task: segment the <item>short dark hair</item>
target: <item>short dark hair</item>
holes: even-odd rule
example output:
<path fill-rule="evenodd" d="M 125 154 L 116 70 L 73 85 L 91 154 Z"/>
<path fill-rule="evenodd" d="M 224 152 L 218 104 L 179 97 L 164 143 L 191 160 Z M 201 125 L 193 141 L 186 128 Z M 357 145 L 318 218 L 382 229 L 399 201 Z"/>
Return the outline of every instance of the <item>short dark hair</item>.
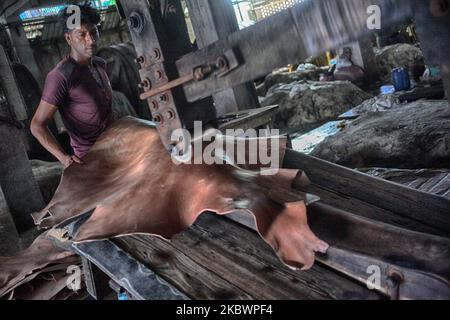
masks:
<path fill-rule="evenodd" d="M 100 21 L 100 16 L 96 8 L 92 7 L 89 2 L 82 4 L 73 4 L 80 8 L 81 17 L 81 24 L 89 24 L 98 25 Z M 58 19 L 65 33 L 69 32 L 70 30 L 67 23 L 68 19 L 73 15 L 67 12 L 67 6 L 59 11 L 59 15 Z"/>

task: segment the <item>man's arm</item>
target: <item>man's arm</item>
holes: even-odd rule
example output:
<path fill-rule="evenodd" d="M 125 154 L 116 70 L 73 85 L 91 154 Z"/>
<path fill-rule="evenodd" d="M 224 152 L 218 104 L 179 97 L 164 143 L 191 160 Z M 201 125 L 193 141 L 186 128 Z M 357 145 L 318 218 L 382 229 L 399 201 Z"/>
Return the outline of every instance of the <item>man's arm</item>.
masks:
<path fill-rule="evenodd" d="M 34 137 L 40 142 L 42 146 L 60 161 L 66 168 L 74 162 L 82 164 L 82 160 L 73 155 L 71 156 L 67 154 L 59 144 L 56 139 L 48 128 L 48 124 L 54 115 L 57 110 L 57 107 L 42 100 L 41 101 L 32 120 L 31 125 L 31 131 Z"/>

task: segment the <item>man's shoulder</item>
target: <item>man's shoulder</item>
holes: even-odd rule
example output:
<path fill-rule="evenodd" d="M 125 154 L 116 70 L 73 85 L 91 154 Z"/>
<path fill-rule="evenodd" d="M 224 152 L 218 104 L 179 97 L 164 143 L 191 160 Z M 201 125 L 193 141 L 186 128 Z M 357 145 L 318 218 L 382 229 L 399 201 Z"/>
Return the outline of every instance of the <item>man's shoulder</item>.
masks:
<path fill-rule="evenodd" d="M 107 63 L 103 58 L 96 56 L 93 57 L 93 62 L 94 64 L 99 66 L 103 68 L 106 68 L 107 64 Z"/>
<path fill-rule="evenodd" d="M 52 73 L 56 73 L 61 74 L 64 78 L 69 79 L 70 79 L 74 70 L 76 65 L 75 64 L 70 58 L 65 58 L 59 62 L 50 72 L 49 74 Z"/>

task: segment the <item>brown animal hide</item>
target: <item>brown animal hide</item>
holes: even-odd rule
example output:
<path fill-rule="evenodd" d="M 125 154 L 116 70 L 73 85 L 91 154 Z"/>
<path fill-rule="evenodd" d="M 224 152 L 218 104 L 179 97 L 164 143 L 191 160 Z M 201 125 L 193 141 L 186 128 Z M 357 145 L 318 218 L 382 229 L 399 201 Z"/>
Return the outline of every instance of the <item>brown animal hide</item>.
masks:
<path fill-rule="evenodd" d="M 291 189 L 292 183 L 303 184 L 305 176 L 295 170 L 281 170 L 275 175 L 270 176 L 262 175 L 251 166 L 238 167 L 234 165 L 175 164 L 161 143 L 157 131 L 150 122 L 128 117 L 118 121 L 106 131 L 83 159 L 84 165 L 74 164 L 65 171 L 60 184 L 53 199 L 45 209 L 33 215 L 36 224 L 43 228 L 52 227 L 95 209 L 91 216 L 81 225 L 74 237 L 75 242 L 91 241 L 137 233 L 144 233 L 170 238 L 192 225 L 201 213 L 208 211 L 223 215 L 241 208 L 253 215 L 261 235 L 275 250 L 283 261 L 291 267 L 308 269 L 314 264 L 315 252 L 326 252 L 328 245 L 316 237 L 308 227 L 305 202 L 307 195 Z M 280 164 L 285 149 L 283 144 L 276 152 L 281 154 Z"/>
<path fill-rule="evenodd" d="M 56 270 L 65 270 L 68 265 L 78 262 L 79 258 L 73 257 L 73 252 L 68 252 L 56 247 L 47 237 L 46 232 L 35 240 L 29 248 L 12 257 L 0 257 L 0 297 L 20 286 L 32 280 L 44 272 L 52 272 Z"/>

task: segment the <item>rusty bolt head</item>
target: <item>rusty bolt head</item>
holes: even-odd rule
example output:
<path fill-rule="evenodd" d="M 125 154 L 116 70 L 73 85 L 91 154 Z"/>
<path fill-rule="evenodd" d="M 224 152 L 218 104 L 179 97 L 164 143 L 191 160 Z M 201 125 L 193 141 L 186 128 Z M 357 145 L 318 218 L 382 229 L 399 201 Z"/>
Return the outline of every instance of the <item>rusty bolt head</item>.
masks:
<path fill-rule="evenodd" d="M 175 112 L 172 110 L 168 110 L 166 113 L 166 119 L 171 120 L 173 120 L 175 117 Z"/>
<path fill-rule="evenodd" d="M 399 284 L 403 282 L 404 281 L 404 277 L 401 271 L 396 269 L 397 268 L 389 267 L 387 271 L 387 276 L 391 279 L 396 283 Z"/>
<path fill-rule="evenodd" d="M 161 53 L 159 49 L 157 48 L 155 48 L 152 52 L 152 58 L 155 60 L 159 60 L 161 57 Z"/>
<path fill-rule="evenodd" d="M 202 68 L 196 68 L 194 71 L 194 79 L 197 81 L 199 81 L 203 80 L 205 76 L 203 72 Z"/>
<path fill-rule="evenodd" d="M 136 62 L 134 63 L 140 64 L 144 64 L 145 62 L 145 58 L 144 56 L 140 56 L 134 60 Z"/>
<path fill-rule="evenodd" d="M 149 78 L 145 78 L 142 83 L 144 88 L 146 89 L 150 89 L 152 87 L 152 83 L 150 79 Z"/>
<path fill-rule="evenodd" d="M 155 75 L 156 79 L 161 80 L 163 77 L 163 72 L 161 70 L 157 70 L 155 73 Z"/>
<path fill-rule="evenodd" d="M 162 102 L 163 103 L 168 101 L 169 99 L 168 95 L 166 94 L 161 94 L 158 98 L 159 102 Z"/>
<path fill-rule="evenodd" d="M 153 121 L 156 123 L 162 123 L 162 119 L 163 120 L 161 115 L 160 114 L 156 114 L 153 118 Z"/>
<path fill-rule="evenodd" d="M 216 66 L 220 71 L 224 71 L 228 68 L 228 64 L 227 60 L 223 57 L 222 56 L 218 58 L 217 58 L 216 62 Z"/>
<path fill-rule="evenodd" d="M 159 109 L 159 105 L 158 102 L 153 100 L 152 102 L 151 100 L 150 107 L 151 105 L 151 110 L 155 111 Z"/>

